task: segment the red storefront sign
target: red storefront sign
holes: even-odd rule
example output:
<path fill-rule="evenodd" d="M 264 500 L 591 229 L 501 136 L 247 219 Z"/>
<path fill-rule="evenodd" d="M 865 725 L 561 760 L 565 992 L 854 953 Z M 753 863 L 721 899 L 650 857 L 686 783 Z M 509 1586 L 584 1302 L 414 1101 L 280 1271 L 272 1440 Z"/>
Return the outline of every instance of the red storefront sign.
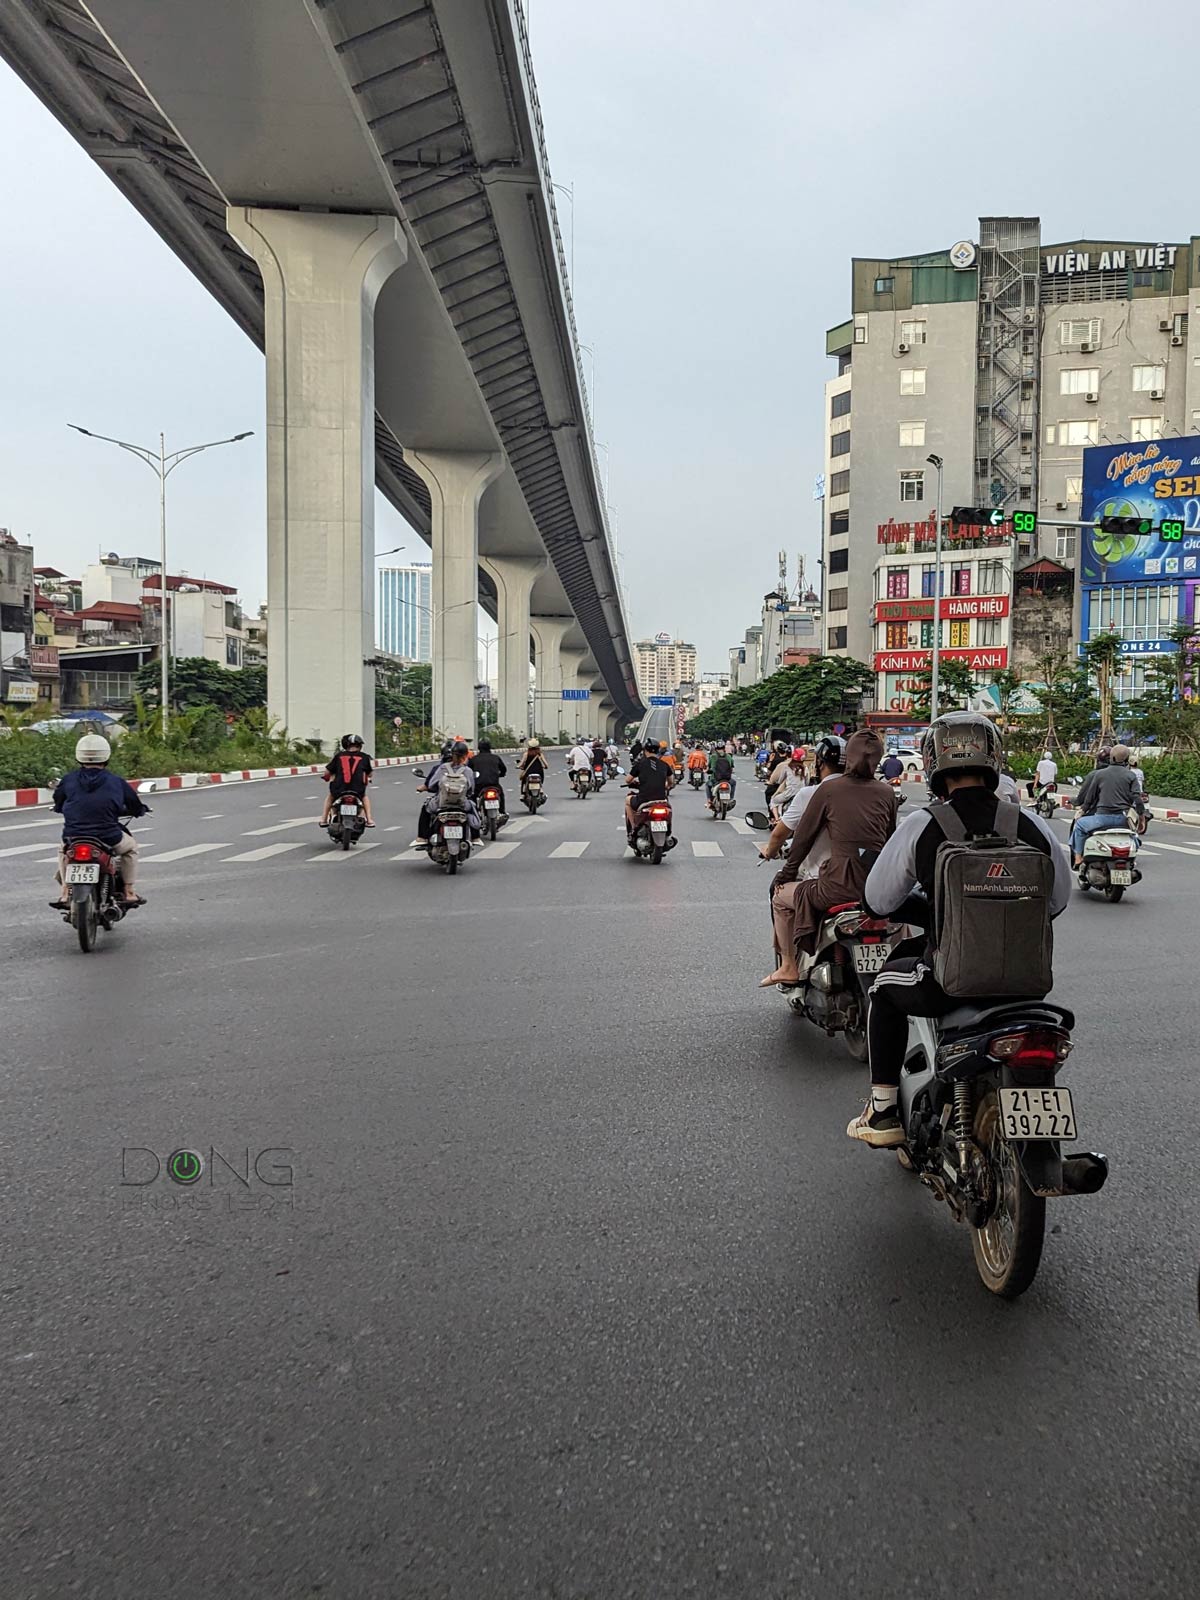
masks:
<path fill-rule="evenodd" d="M 889 522 L 877 524 L 877 542 L 884 545 L 897 544 L 934 544 L 936 540 L 936 525 L 934 520 L 911 522 L 897 522 L 889 518 Z M 947 544 L 965 542 L 1004 542 L 1012 537 L 1011 521 L 997 527 L 947 524 L 943 527 L 943 542 Z"/>
<path fill-rule="evenodd" d="M 944 621 L 977 617 L 986 618 L 1001 618 L 1009 615 L 1010 601 L 1007 595 L 992 596 L 942 597 L 939 614 Z M 876 601 L 873 620 L 878 623 L 920 620 L 932 620 L 933 600 L 925 599 Z"/>
<path fill-rule="evenodd" d="M 59 669 L 59 649 L 54 646 L 35 645 L 30 647 L 29 656 L 31 670 L 36 674 L 56 674 Z"/>
<path fill-rule="evenodd" d="M 1008 647 L 992 648 L 950 648 L 940 650 L 940 660 L 962 661 L 973 670 L 981 671 L 1002 670 L 1008 666 Z M 872 658 L 875 672 L 898 673 L 924 670 L 931 666 L 932 650 L 877 651 Z"/>

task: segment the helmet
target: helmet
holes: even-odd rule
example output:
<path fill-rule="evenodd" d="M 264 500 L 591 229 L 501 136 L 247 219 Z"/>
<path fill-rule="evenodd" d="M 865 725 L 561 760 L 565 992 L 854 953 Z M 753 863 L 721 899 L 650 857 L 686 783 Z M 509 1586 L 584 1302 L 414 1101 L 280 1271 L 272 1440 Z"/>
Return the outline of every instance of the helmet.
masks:
<path fill-rule="evenodd" d="M 794 747 L 790 753 L 790 762 L 804 762 L 806 758 L 806 753 L 804 749 L 800 747 Z"/>
<path fill-rule="evenodd" d="M 646 741 L 643 747 L 644 751 L 652 755 L 660 753 L 661 747 L 660 743 L 656 740 L 651 739 Z"/>
<path fill-rule="evenodd" d="M 111 748 L 108 740 L 98 734 L 86 734 L 78 740 L 75 747 L 75 758 L 80 765 L 105 765 L 111 757 Z"/>
<path fill-rule="evenodd" d="M 361 749 L 364 742 L 361 735 L 354 735 L 349 740 L 350 746 Z"/>
<path fill-rule="evenodd" d="M 1107 767 L 1110 763 L 1112 752 L 1110 748 L 1106 747 L 1099 752 L 1096 758 L 1096 767 Z"/>
<path fill-rule="evenodd" d="M 998 787 L 1002 761 L 1002 744 L 994 725 L 987 717 L 972 712 L 953 712 L 940 717 L 933 722 L 922 740 L 921 753 L 930 788 L 936 797 L 945 798 L 947 777 L 962 773 L 982 773 L 987 787 L 994 792 Z"/>
<path fill-rule="evenodd" d="M 782 754 L 786 754 L 789 748 L 786 741 L 778 739 L 774 741 L 772 748 L 776 751 Z"/>
<path fill-rule="evenodd" d="M 490 753 L 492 748 L 490 741 L 485 738 L 480 738 L 478 745 L 478 749 L 480 753 Z"/>
<path fill-rule="evenodd" d="M 340 742 L 340 746 L 343 750 L 347 750 L 352 746 L 354 739 L 351 734 L 347 733 L 341 736 Z"/>
<path fill-rule="evenodd" d="M 465 740 L 459 739 L 453 742 L 451 749 L 451 754 L 456 757 L 463 757 L 467 756 L 469 748 Z"/>
<path fill-rule="evenodd" d="M 448 759 L 453 751 L 455 741 L 451 739 L 446 739 L 442 745 L 440 754 L 443 759 Z"/>
<path fill-rule="evenodd" d="M 845 761 L 845 741 L 838 736 L 830 736 L 821 740 L 815 751 L 815 763 L 841 771 Z"/>
<path fill-rule="evenodd" d="M 1130 751 L 1129 747 L 1123 744 L 1115 744 L 1110 751 L 1110 756 L 1112 763 L 1120 765 L 1127 764 L 1130 759 Z"/>

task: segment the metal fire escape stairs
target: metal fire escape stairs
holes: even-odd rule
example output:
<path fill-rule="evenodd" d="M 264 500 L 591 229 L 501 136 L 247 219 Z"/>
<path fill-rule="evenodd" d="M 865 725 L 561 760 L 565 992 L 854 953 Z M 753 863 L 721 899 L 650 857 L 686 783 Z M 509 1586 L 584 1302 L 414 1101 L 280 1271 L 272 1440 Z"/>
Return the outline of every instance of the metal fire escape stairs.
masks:
<path fill-rule="evenodd" d="M 976 503 L 1012 510 L 1037 507 L 1038 360 L 1040 224 L 1037 219 L 984 218 L 980 225 L 976 400 Z"/>

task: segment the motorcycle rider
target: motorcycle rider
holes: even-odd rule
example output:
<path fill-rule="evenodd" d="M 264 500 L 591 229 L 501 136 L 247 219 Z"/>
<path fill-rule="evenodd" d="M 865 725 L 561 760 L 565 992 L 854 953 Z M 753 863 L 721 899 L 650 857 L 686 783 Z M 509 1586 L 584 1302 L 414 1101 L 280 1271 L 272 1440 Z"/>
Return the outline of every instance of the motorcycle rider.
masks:
<path fill-rule="evenodd" d="M 546 761 L 542 752 L 539 739 L 535 737 L 530 737 L 518 768 L 518 775 L 522 792 L 524 793 L 527 778 L 537 776 L 544 784 L 547 773 Z"/>
<path fill-rule="evenodd" d="M 736 779 L 733 759 L 724 748 L 718 745 L 709 756 L 707 764 L 708 771 L 706 789 L 708 809 L 713 810 L 713 798 L 715 785 L 719 782 L 729 782 L 732 800 L 736 795 Z"/>
<path fill-rule="evenodd" d="M 592 770 L 592 757 L 590 744 L 584 739 L 580 739 L 572 747 L 568 755 L 568 770 L 569 778 L 574 788 L 575 782 L 575 775 L 580 772 L 584 772 L 590 775 Z"/>
<path fill-rule="evenodd" d="M 769 806 L 771 813 L 777 820 L 791 803 L 792 799 L 806 787 L 805 753 L 799 746 L 790 751 L 789 758 L 783 770 L 783 777 L 771 798 Z"/>
<path fill-rule="evenodd" d="M 964 1003 L 949 997 L 934 978 L 928 948 L 923 955 L 895 957 L 883 968 L 869 991 L 867 1025 L 871 1091 L 862 1113 L 847 1126 L 847 1136 L 878 1148 L 902 1144 L 905 1136 L 898 1112 L 899 1081 L 906 1052 L 909 1016 L 940 1017 Z M 1002 750 L 999 735 L 988 717 L 972 712 L 952 712 L 935 720 L 922 739 L 922 755 L 929 786 L 937 799 L 951 805 L 971 837 L 988 836 L 995 832 Z M 882 918 L 899 910 L 916 890 L 922 891 L 932 909 L 936 856 L 945 836 L 925 807 L 905 819 L 871 868 L 862 898 L 863 910 Z M 1070 901 L 1070 878 L 1065 851 L 1046 822 L 1030 811 L 1019 807 L 1018 840 L 1051 856 L 1055 871 L 1050 913 L 1057 917 Z"/>
<path fill-rule="evenodd" d="M 870 866 L 894 831 L 897 806 L 891 790 L 874 779 L 883 748 L 877 733 L 861 729 L 846 742 L 845 771 L 834 780 L 817 786 L 806 804 L 792 841 L 788 862 L 772 884 L 772 912 L 780 957 L 778 969 L 760 982 L 760 987 L 795 985 L 800 980 L 796 944 L 810 954 L 825 914 L 832 906 L 860 902 Z M 829 857 L 816 878 L 799 881 L 803 864 L 824 829 L 828 829 Z"/>
<path fill-rule="evenodd" d="M 149 810 L 125 779 L 107 769 L 112 750 L 107 738 L 89 733 L 78 740 L 74 749 L 78 768 L 61 776 L 52 798 L 53 810 L 63 815 L 64 825 L 55 884 L 60 885 L 59 898 L 49 903 L 55 910 L 66 911 L 71 903 L 65 889 L 66 847 L 79 838 L 93 839 L 109 847 L 119 870 L 122 883 L 122 905 L 137 906 L 146 903 L 134 890 L 138 859 L 136 841 L 120 821 L 121 816 L 140 817 Z"/>
<path fill-rule="evenodd" d="M 1074 867 L 1081 866 L 1084 841 L 1090 833 L 1106 827 L 1126 827 L 1128 823 L 1126 813 L 1132 807 L 1141 818 L 1145 810 L 1141 787 L 1129 768 L 1129 747 L 1118 743 L 1108 752 L 1109 762 L 1103 767 L 1098 766 L 1087 778 L 1076 796 L 1075 807 L 1076 816 L 1070 836 Z"/>
<path fill-rule="evenodd" d="M 1058 767 L 1048 748 L 1036 765 L 1035 777 L 1029 781 L 1027 787 L 1030 797 L 1036 801 L 1040 797 L 1040 793 L 1046 791 L 1051 784 L 1056 783 L 1058 774 Z"/>
<path fill-rule="evenodd" d="M 769 809 L 776 792 L 786 780 L 791 756 L 791 749 L 785 741 L 776 739 L 772 744 L 769 762 L 769 771 L 765 799 Z"/>
<path fill-rule="evenodd" d="M 707 771 L 709 764 L 709 758 L 699 743 L 693 745 L 687 756 L 686 765 L 689 775 L 696 772 Z"/>
<path fill-rule="evenodd" d="M 835 736 L 830 736 L 820 741 L 814 755 L 816 774 L 815 782 L 796 793 L 759 851 L 761 860 L 777 860 L 786 839 L 792 836 L 817 788 L 828 779 L 842 774 L 845 761 L 845 741 Z M 807 853 L 800 877 L 815 877 L 822 863 L 829 857 L 828 834 L 822 834 Z"/>
<path fill-rule="evenodd" d="M 324 770 L 328 787 L 319 827 L 327 828 L 334 804 L 343 794 L 350 793 L 362 802 L 366 827 L 374 827 L 367 787 L 370 783 L 373 766 L 370 756 L 364 753 L 362 736 L 346 734 L 342 736 L 340 750 L 327 764 Z"/>
<path fill-rule="evenodd" d="M 469 759 L 468 764 L 475 773 L 475 793 L 480 795 L 485 788 L 493 787 L 497 789 L 500 799 L 499 821 L 503 824 L 508 821 L 505 797 L 501 781 L 507 774 L 507 768 L 502 758 L 493 752 L 491 742 L 481 737 L 477 753 Z"/>
<path fill-rule="evenodd" d="M 891 751 L 884 758 L 881 769 L 881 777 L 890 783 L 894 783 L 902 778 L 904 767 L 902 761 L 895 751 Z"/>
<path fill-rule="evenodd" d="M 440 802 L 440 790 L 443 779 L 451 772 L 465 775 L 467 785 L 464 807 L 473 840 L 480 836 L 480 822 L 473 798 L 475 791 L 475 772 L 468 764 L 469 746 L 465 740 L 460 739 L 453 742 L 448 759 L 439 763 L 422 784 L 418 786 L 418 792 L 427 794 L 428 798 L 423 804 L 418 826 L 418 839 L 413 843 L 422 847 L 427 845 L 432 833 Z"/>
<path fill-rule="evenodd" d="M 673 780 L 670 767 L 660 752 L 660 746 L 656 740 L 648 740 L 639 758 L 632 766 L 625 785 L 628 791 L 625 812 L 628 840 L 632 842 L 639 807 L 649 803 L 667 801 Z"/>

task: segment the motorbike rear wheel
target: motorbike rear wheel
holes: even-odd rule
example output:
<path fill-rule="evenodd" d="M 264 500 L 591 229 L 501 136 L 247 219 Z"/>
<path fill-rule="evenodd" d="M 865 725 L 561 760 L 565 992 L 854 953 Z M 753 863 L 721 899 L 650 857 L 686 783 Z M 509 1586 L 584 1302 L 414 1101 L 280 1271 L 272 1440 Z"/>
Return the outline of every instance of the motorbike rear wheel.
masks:
<path fill-rule="evenodd" d="M 498 822 L 494 816 L 489 818 L 488 823 L 488 831 L 490 842 L 496 842 L 498 831 Z"/>
<path fill-rule="evenodd" d="M 1032 1192 L 1026 1183 L 1015 1153 L 1002 1133 L 997 1092 L 989 1089 L 975 1112 L 974 1137 L 988 1164 L 996 1190 L 994 1212 L 982 1228 L 971 1230 L 976 1268 L 985 1287 L 1002 1298 L 1015 1299 L 1032 1284 L 1040 1263 L 1045 1231 L 1045 1200 Z"/>
<path fill-rule="evenodd" d="M 343 827 L 341 835 L 341 840 L 343 851 L 349 851 L 351 842 L 351 834 L 349 829 Z"/>
<path fill-rule="evenodd" d="M 843 1039 L 848 1052 L 856 1061 L 865 1062 L 868 1057 L 868 1045 L 866 1032 L 865 1028 L 846 1029 L 843 1035 Z"/>
<path fill-rule="evenodd" d="M 456 875 L 458 868 L 458 858 L 456 854 L 448 856 L 446 871 L 450 875 Z"/>
<path fill-rule="evenodd" d="M 1105 899 L 1112 903 L 1118 903 L 1123 897 L 1125 890 L 1125 886 L 1110 886 L 1104 889 Z"/>
<path fill-rule="evenodd" d="M 664 852 L 662 847 L 653 845 L 650 858 L 655 865 L 661 864 Z"/>
<path fill-rule="evenodd" d="M 74 918 L 81 951 L 88 953 L 95 947 L 98 923 L 97 894 L 92 894 L 84 901 L 74 903 Z"/>

